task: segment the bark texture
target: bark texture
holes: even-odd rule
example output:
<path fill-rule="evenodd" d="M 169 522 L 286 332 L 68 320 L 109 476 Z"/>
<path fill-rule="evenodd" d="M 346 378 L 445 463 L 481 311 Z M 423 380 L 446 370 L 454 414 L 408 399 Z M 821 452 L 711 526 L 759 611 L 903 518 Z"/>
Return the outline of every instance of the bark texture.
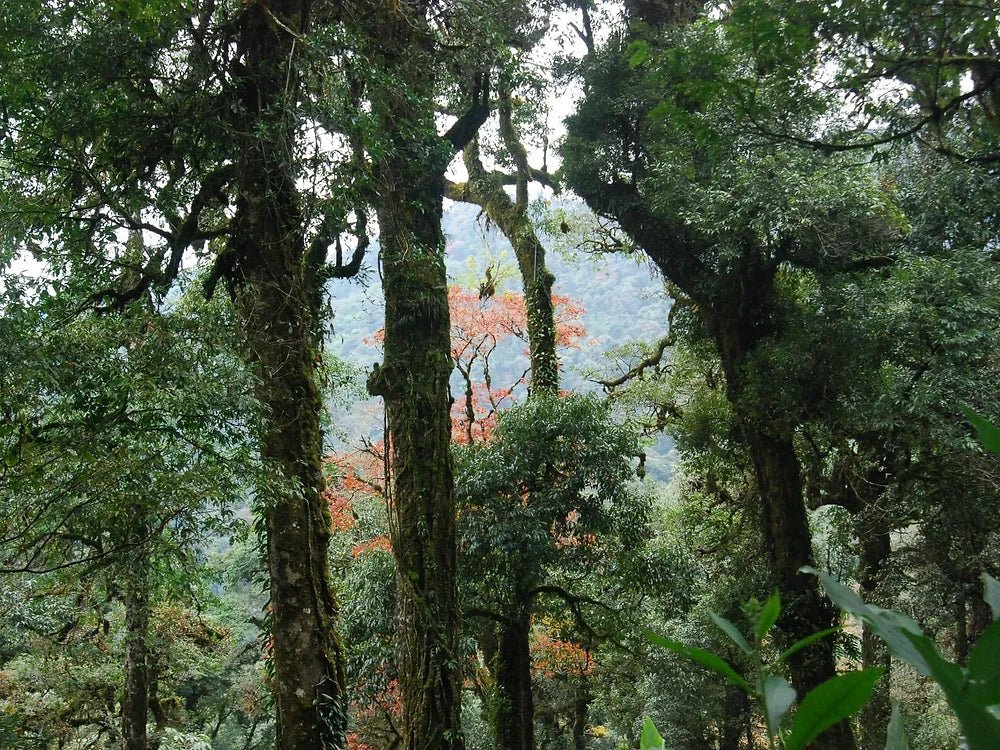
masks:
<path fill-rule="evenodd" d="M 496 678 L 493 723 L 497 750 L 534 750 L 534 709 L 531 680 L 530 631 L 530 611 L 523 607 L 515 616 L 499 625 L 498 647 L 494 667 Z"/>
<path fill-rule="evenodd" d="M 122 706 L 122 750 L 148 750 L 147 724 L 150 690 L 147 641 L 149 634 L 149 619 L 150 609 L 148 555 L 144 545 L 138 545 L 126 570 L 124 585 L 126 639 L 125 688 Z M 135 530 L 137 538 L 143 538 L 142 528 Z"/>
<path fill-rule="evenodd" d="M 304 236 L 293 170 L 294 119 L 286 106 L 296 98 L 295 58 L 297 37 L 308 28 L 309 1 L 277 0 L 248 5 L 240 15 L 239 56 L 244 67 L 239 98 L 244 118 L 237 169 L 237 208 L 229 250 L 233 263 L 229 276 L 246 357 L 259 377 L 258 395 L 265 409 L 261 454 L 274 478 L 264 492 L 275 690 L 279 722 L 278 746 L 283 750 L 344 747 L 346 718 L 341 647 L 334 627 L 337 609 L 326 563 L 331 521 L 322 494 L 325 485 L 321 469 L 322 438 L 319 417 L 322 404 L 314 377 L 315 281 L 305 260 Z"/>
<path fill-rule="evenodd" d="M 397 665 L 402 708 L 401 731 L 405 750 L 436 750 L 463 747 L 459 721 L 461 694 L 456 576 L 455 508 L 450 433 L 450 327 L 441 219 L 444 193 L 444 172 L 454 147 L 436 133 L 433 104 L 434 78 L 433 39 L 426 20 L 426 3 L 415 3 L 404 7 L 377 6 L 372 55 L 382 66 L 383 81 L 371 95 L 384 148 L 375 166 L 385 313 L 384 361 L 369 377 L 369 392 L 383 397 L 387 416 L 391 478 L 390 535 L 397 568 Z"/>

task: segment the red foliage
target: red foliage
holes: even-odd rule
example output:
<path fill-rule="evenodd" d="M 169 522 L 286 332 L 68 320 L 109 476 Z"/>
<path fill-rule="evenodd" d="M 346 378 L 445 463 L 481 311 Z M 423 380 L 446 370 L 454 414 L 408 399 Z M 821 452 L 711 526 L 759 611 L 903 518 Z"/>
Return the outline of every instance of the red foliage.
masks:
<path fill-rule="evenodd" d="M 402 710 L 398 679 L 386 679 L 387 665 L 383 664 L 376 668 L 371 678 L 362 678 L 356 685 L 358 699 L 351 702 L 350 707 L 357 730 L 348 735 L 348 748 L 355 750 L 372 750 L 376 747 L 388 747 L 398 738 L 397 729 Z"/>
<path fill-rule="evenodd" d="M 534 632 L 531 645 L 532 659 L 532 669 L 546 679 L 558 677 L 579 677 L 588 678 L 593 675 L 594 665 L 589 651 L 574 643 L 556 639 L 544 633 Z"/>
<path fill-rule="evenodd" d="M 356 524 L 352 504 L 361 496 L 377 497 L 382 494 L 384 467 L 382 454 L 384 450 L 384 442 L 380 441 L 356 452 L 331 454 L 323 458 L 326 464 L 335 468 L 334 474 L 329 480 L 324 493 L 331 516 L 331 529 L 342 533 L 351 529 Z"/>
<path fill-rule="evenodd" d="M 452 358 L 471 391 L 457 398 L 452 408 L 452 436 L 457 444 L 467 444 L 489 440 L 496 423 L 496 415 L 499 410 L 514 403 L 516 399 L 516 390 L 526 382 L 525 373 L 515 382 L 502 387 L 493 384 L 490 373 L 490 358 L 501 344 L 510 339 L 519 339 L 527 345 L 527 323 L 523 294 L 507 292 L 482 300 L 476 291 L 453 286 L 449 289 L 449 304 L 451 319 Z M 564 296 L 554 295 L 557 343 L 561 347 L 578 348 L 586 333 L 581 320 L 585 310 L 581 305 Z"/>
<path fill-rule="evenodd" d="M 352 556 L 357 557 L 370 551 L 377 550 L 391 551 L 391 543 L 388 537 L 384 535 L 379 535 L 370 540 L 356 544 L 352 548 Z"/>

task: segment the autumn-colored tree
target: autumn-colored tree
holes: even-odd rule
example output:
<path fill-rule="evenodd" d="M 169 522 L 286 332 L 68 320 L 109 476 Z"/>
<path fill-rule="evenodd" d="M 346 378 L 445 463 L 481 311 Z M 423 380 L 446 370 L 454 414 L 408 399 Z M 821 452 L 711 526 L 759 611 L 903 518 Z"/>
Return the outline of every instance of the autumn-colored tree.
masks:
<path fill-rule="evenodd" d="M 387 491 L 385 443 L 365 442 L 360 449 L 327 457 L 330 479 L 326 494 L 335 533 L 334 548 L 352 584 L 344 593 L 344 628 L 352 645 L 347 661 L 351 679 L 352 701 L 350 705 L 359 745 L 384 743 L 401 735 L 400 716 L 385 709 L 385 694 L 399 670 L 390 646 L 395 627 L 385 613 L 391 612 L 390 570 L 385 564 L 390 545 L 386 511 L 395 500 Z M 520 362 L 528 341 L 524 295 L 509 291 L 482 298 L 477 291 L 454 286 L 449 289 L 452 359 L 466 387 L 464 396 L 452 406 L 452 439 L 457 445 L 489 442 L 500 413 L 514 404 L 525 387 L 525 371 Z M 554 296 L 558 343 L 563 346 L 576 348 L 585 337 L 582 306 L 566 297 Z M 384 330 L 370 338 L 375 345 L 384 343 Z M 504 373 L 504 385 L 497 384 L 497 371 Z M 512 369 L 508 360 L 519 362 Z"/>
<path fill-rule="evenodd" d="M 498 411 L 516 402 L 516 391 L 525 384 L 527 369 L 500 385 L 494 381 L 497 364 L 495 358 L 516 355 L 516 344 L 520 342 L 530 349 L 530 332 L 524 294 L 508 291 L 485 297 L 472 290 L 453 285 L 449 290 L 449 306 L 451 313 L 451 355 L 464 386 L 464 396 L 456 399 L 452 407 L 452 438 L 457 444 L 464 445 L 488 439 L 495 427 Z M 561 348 L 579 348 L 586 335 L 582 320 L 585 311 L 579 303 L 561 295 L 552 295 L 555 325 L 555 341 Z"/>

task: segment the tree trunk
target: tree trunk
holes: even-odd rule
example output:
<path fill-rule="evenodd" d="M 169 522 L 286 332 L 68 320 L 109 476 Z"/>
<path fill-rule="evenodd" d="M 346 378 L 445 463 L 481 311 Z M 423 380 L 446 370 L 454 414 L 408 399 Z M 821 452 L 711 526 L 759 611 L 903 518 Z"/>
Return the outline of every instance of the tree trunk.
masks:
<path fill-rule="evenodd" d="M 530 613 L 522 608 L 515 619 L 500 625 L 500 636 L 495 668 L 496 684 L 494 723 L 496 746 L 498 750 L 534 750 L 534 711 L 531 678 L 530 633 Z"/>
<path fill-rule="evenodd" d="M 783 609 L 779 624 L 785 647 L 811 634 L 833 626 L 839 619 L 839 612 L 820 591 L 815 576 L 798 573 L 800 567 L 812 564 L 811 539 L 803 496 L 799 465 L 790 436 L 770 434 L 744 414 L 743 431 L 754 465 L 761 499 L 763 532 L 769 558 L 771 573 L 781 594 Z M 825 638 L 795 653 L 788 661 L 793 684 L 800 698 L 820 683 L 836 675 L 833 638 Z M 844 721 L 829 729 L 810 746 L 816 749 L 847 750 L 855 746 L 849 723 Z"/>
<path fill-rule="evenodd" d="M 135 548 L 126 570 L 124 585 L 126 642 L 125 675 L 125 687 L 122 705 L 122 750 L 148 750 L 147 723 L 149 705 L 149 687 L 148 648 L 150 603 L 149 590 L 149 568 L 148 553 L 141 541 Z M 144 520 L 136 530 L 135 538 L 144 541 L 146 535 L 141 531 L 145 526 Z"/>
<path fill-rule="evenodd" d="M 449 382 L 452 366 L 443 234 L 441 227 L 445 170 L 452 151 L 435 130 L 433 98 L 432 39 L 419 9 L 409 14 L 382 5 L 376 16 L 375 51 L 392 83 L 372 92 L 373 107 L 386 150 L 375 166 L 385 313 L 384 363 L 369 376 L 369 392 L 383 397 L 387 416 L 391 478 L 390 535 L 396 563 L 397 666 L 402 707 L 401 728 L 404 750 L 435 750 L 464 747 L 459 721 L 461 694 L 456 575 L 456 543 Z"/>
<path fill-rule="evenodd" d="M 718 279 L 710 299 L 701 307 L 715 338 L 727 384 L 727 397 L 732 405 L 754 468 L 761 507 L 761 532 L 767 552 L 771 577 L 781 596 L 783 612 L 777 626 L 785 647 L 814 633 L 831 627 L 839 621 L 839 611 L 820 592 L 816 577 L 798 572 L 801 567 L 812 564 L 811 536 L 806 510 L 800 466 L 789 427 L 768 416 L 768 404 L 754 401 L 752 385 L 747 381 L 747 367 L 753 353 L 781 325 L 771 303 L 773 292 L 773 265 L 756 259 L 752 249 L 744 254 L 727 276 Z M 808 691 L 836 674 L 833 639 L 825 638 L 797 652 L 787 660 L 793 683 L 800 700 Z M 810 746 L 818 750 L 851 750 L 855 745 L 849 722 L 843 721 L 828 730 Z M 782 373 L 772 373 L 773 382 L 779 383 Z"/>
<path fill-rule="evenodd" d="M 887 646 L 871 629 L 866 623 L 862 628 L 862 668 L 882 668 L 886 672 L 869 700 L 861 710 L 859 716 L 859 746 L 864 750 L 881 750 L 884 746 L 891 714 L 890 681 L 891 659 Z M 878 577 L 884 564 L 891 552 L 890 537 L 884 523 L 862 517 L 858 524 L 857 533 L 859 542 L 861 569 L 860 582 L 861 596 L 866 603 L 875 602 L 877 598 Z"/>
<path fill-rule="evenodd" d="M 296 36 L 307 29 L 309 2 L 302 0 L 248 4 L 240 15 L 239 51 L 247 71 L 240 84 L 245 119 L 240 145 L 237 208 L 229 251 L 233 260 L 229 276 L 246 358 L 259 377 L 257 395 L 265 409 L 261 451 L 271 478 L 261 494 L 266 531 L 275 689 L 279 723 L 278 746 L 283 750 L 344 747 L 346 726 L 345 687 L 340 643 L 334 628 L 337 608 L 328 572 L 329 514 L 323 495 L 321 401 L 314 375 L 315 294 L 306 263 L 302 222 L 293 173 L 294 118 L 284 105 L 294 98 L 297 79 L 293 70 Z"/>
<path fill-rule="evenodd" d="M 514 201 L 508 195 L 499 178 L 486 170 L 481 162 L 477 140 L 472 141 L 465 149 L 464 160 L 470 178 L 464 189 L 449 197 L 473 202 L 482 207 L 491 221 L 501 230 L 511 244 L 518 263 L 524 296 L 531 371 L 531 390 L 533 394 L 544 392 L 557 393 L 559 383 L 555 319 L 551 293 L 554 277 L 545 266 L 545 249 L 538 237 L 527 211 L 530 174 L 526 153 L 515 132 L 511 121 L 509 95 L 505 91 L 500 108 L 501 130 L 505 144 L 515 163 L 516 196 Z"/>
<path fill-rule="evenodd" d="M 740 750 L 742 737 L 747 727 L 751 724 L 748 698 L 745 691 L 728 684 L 725 687 L 725 696 L 723 704 L 723 712 L 720 723 L 719 732 L 719 750 Z"/>
<path fill-rule="evenodd" d="M 573 712 L 572 738 L 574 750 L 586 750 L 587 739 L 586 734 L 588 719 L 588 711 L 592 698 L 589 687 L 588 677 L 580 677 L 576 690 Z"/>

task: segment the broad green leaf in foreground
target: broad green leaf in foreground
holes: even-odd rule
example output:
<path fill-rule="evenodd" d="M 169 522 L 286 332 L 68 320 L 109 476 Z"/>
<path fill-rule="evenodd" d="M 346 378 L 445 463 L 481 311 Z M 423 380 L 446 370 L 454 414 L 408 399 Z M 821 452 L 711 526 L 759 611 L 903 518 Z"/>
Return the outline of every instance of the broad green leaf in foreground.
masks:
<path fill-rule="evenodd" d="M 887 738 L 885 750 L 909 750 L 909 744 L 907 739 L 901 714 L 898 703 L 894 702 L 892 707 L 892 711 L 887 733 Z"/>
<path fill-rule="evenodd" d="M 641 750 L 662 750 L 664 747 L 664 741 L 650 717 L 646 717 L 643 728 L 640 740 L 640 746 Z"/>
<path fill-rule="evenodd" d="M 984 599 L 991 608 L 992 614 L 994 620 L 1000 620 L 1000 582 L 988 574 L 984 572 L 982 576 L 984 591 Z"/>
<path fill-rule="evenodd" d="M 757 621 L 756 636 L 759 643 L 767 634 L 776 622 L 780 614 L 780 598 L 779 594 L 776 590 L 768 599 L 763 606 Z"/>
<path fill-rule="evenodd" d="M 711 613 L 711 618 L 716 625 L 727 634 L 728 637 L 748 655 L 752 654 L 753 650 L 743 635 L 735 625 L 727 619 L 714 613 Z"/>
<path fill-rule="evenodd" d="M 763 696 L 767 714 L 768 724 L 772 734 L 776 734 L 780 727 L 781 721 L 796 698 L 796 693 L 794 689 L 785 679 L 776 675 L 768 675 L 764 684 Z"/>
<path fill-rule="evenodd" d="M 978 438 L 985 448 L 995 455 L 1000 456 L 1000 428 L 985 419 L 974 412 L 968 407 L 963 405 L 962 410 L 966 417 L 976 430 Z"/>
<path fill-rule="evenodd" d="M 691 647 L 665 638 L 649 631 L 645 631 L 646 638 L 653 644 L 672 651 L 695 661 L 723 676 L 730 682 L 748 692 L 753 692 L 746 680 L 742 677 L 726 662 L 714 653 L 695 647 Z"/>
<path fill-rule="evenodd" d="M 838 607 L 866 621 L 877 635 L 884 640 L 893 655 L 913 666 L 924 676 L 929 676 L 930 668 L 925 658 L 914 646 L 913 642 L 906 637 L 906 633 L 922 636 L 922 632 L 916 622 L 902 613 L 865 604 L 858 594 L 829 575 L 806 565 L 800 572 L 815 574 L 819 577 L 828 596 Z"/>
<path fill-rule="evenodd" d="M 825 730 L 859 710 L 869 699 L 875 684 L 884 670 L 880 669 L 866 669 L 836 676 L 822 683 L 808 693 L 799 706 L 794 716 L 792 725 L 784 744 L 787 750 L 802 750 Z"/>

